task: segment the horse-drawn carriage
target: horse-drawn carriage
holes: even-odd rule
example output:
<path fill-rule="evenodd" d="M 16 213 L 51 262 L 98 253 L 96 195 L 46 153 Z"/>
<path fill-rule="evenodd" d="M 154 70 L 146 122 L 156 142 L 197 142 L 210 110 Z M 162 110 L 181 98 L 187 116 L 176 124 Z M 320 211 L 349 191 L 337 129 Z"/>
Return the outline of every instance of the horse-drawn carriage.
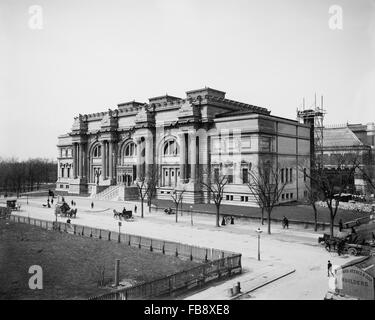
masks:
<path fill-rule="evenodd" d="M 69 205 L 65 202 L 59 202 L 61 203 L 57 203 L 55 209 L 55 213 L 56 215 L 60 215 L 62 217 L 76 218 L 77 210 L 77 208 L 73 209 L 71 209 Z"/>
<path fill-rule="evenodd" d="M 11 211 L 16 210 L 14 211 L 19 211 L 21 207 L 21 205 L 17 203 L 17 199 L 7 199 L 6 201 L 6 205 Z"/>
<path fill-rule="evenodd" d="M 119 218 L 121 220 L 123 217 L 126 220 L 134 220 L 131 210 L 124 210 L 121 212 L 120 210 L 120 212 L 114 209 L 113 211 L 114 215 L 114 218 Z"/>
<path fill-rule="evenodd" d="M 330 252 L 334 251 L 340 254 L 347 254 L 355 256 L 362 255 L 366 256 L 375 254 L 375 240 L 367 241 L 356 234 L 348 234 L 343 236 L 339 236 L 333 237 L 327 234 L 324 234 L 323 237 L 319 237 L 319 243 L 325 246 L 325 249 Z"/>

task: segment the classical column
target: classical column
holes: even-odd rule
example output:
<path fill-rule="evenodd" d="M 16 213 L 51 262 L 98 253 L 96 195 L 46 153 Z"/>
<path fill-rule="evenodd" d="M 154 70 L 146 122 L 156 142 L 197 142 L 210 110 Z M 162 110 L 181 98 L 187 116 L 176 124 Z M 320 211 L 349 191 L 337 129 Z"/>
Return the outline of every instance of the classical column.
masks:
<path fill-rule="evenodd" d="M 102 164 L 102 177 L 104 181 L 106 178 L 106 141 L 102 141 L 101 144 L 101 148 Z"/>
<path fill-rule="evenodd" d="M 153 164 L 153 138 L 152 136 L 148 136 L 145 141 L 145 157 L 146 177 L 148 177 L 150 176 L 151 168 Z"/>
<path fill-rule="evenodd" d="M 136 173 L 136 179 L 139 181 L 141 179 L 141 175 L 142 159 L 142 144 L 141 137 L 137 137 L 136 139 L 137 151 L 137 156 Z"/>
<path fill-rule="evenodd" d="M 180 153 L 180 181 L 184 181 L 186 178 L 186 148 L 185 137 L 185 133 L 181 132 L 179 132 L 178 135 L 179 139 Z"/>
<path fill-rule="evenodd" d="M 110 141 L 108 143 L 109 148 L 108 153 L 108 162 L 109 166 L 108 171 L 109 179 L 112 179 L 113 177 L 113 143 L 114 142 Z"/>
<path fill-rule="evenodd" d="M 76 171 L 78 171 L 77 164 L 78 160 L 77 162 L 77 155 L 78 157 L 77 150 L 77 143 L 73 143 L 73 178 L 76 179 L 77 177 L 78 172 Z"/>
<path fill-rule="evenodd" d="M 191 175 L 190 180 L 191 182 L 195 182 L 196 178 L 196 171 L 197 157 L 196 138 L 196 134 L 197 133 L 193 132 L 189 134 L 190 142 L 190 159 Z"/>
<path fill-rule="evenodd" d="M 79 177 L 82 178 L 83 178 L 83 164 L 84 160 L 83 149 L 83 145 L 84 144 L 80 143 L 79 142 L 78 147 L 79 153 L 78 151 L 79 157 Z"/>

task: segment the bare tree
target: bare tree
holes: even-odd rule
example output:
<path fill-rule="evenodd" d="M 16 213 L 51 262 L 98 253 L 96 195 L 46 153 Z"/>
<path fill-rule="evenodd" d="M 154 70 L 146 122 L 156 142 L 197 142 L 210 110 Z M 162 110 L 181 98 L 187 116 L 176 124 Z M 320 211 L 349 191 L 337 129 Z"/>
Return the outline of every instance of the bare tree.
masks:
<path fill-rule="evenodd" d="M 262 211 L 262 214 L 265 210 L 267 214 L 268 234 L 271 234 L 271 216 L 273 208 L 278 204 L 281 195 L 287 182 L 281 182 L 280 176 L 278 170 L 273 168 L 271 164 L 267 162 L 249 172 L 249 180 L 247 184 L 249 188 L 251 193 L 255 198 Z"/>
<path fill-rule="evenodd" d="M 135 183 L 138 189 L 139 195 L 139 197 L 141 201 L 141 218 L 144 218 L 144 202 L 147 195 L 147 184 L 146 177 L 143 175 L 141 175 L 141 176 Z"/>
<path fill-rule="evenodd" d="M 139 196 L 141 201 L 141 218 L 145 217 L 144 216 L 144 203 L 147 196 L 149 207 L 151 204 L 151 200 L 155 193 L 157 184 L 158 182 L 158 173 L 156 165 L 151 165 L 147 174 L 148 175 L 141 174 L 140 178 L 135 182 L 139 192 Z"/>
<path fill-rule="evenodd" d="M 171 194 L 172 199 L 175 205 L 176 210 L 176 214 L 175 220 L 177 224 L 178 220 L 178 208 L 180 203 L 182 203 L 183 198 L 183 194 L 184 194 L 186 190 L 184 189 L 178 190 L 176 187 Z M 182 212 L 182 209 L 181 210 Z"/>
<path fill-rule="evenodd" d="M 147 199 L 149 210 L 150 213 L 151 211 L 152 199 L 153 199 L 156 193 L 156 189 L 159 181 L 159 174 L 158 170 L 157 165 L 154 164 L 149 167 L 149 172 L 148 176 L 146 193 L 147 195 Z"/>
<path fill-rule="evenodd" d="M 317 168 L 306 172 L 306 176 L 310 179 L 312 185 L 316 188 L 315 192 L 322 201 L 326 202 L 330 217 L 330 233 L 332 237 L 334 234 L 334 225 L 338 210 L 340 201 L 342 194 L 354 187 L 354 176 L 360 165 L 360 157 L 358 152 L 350 152 L 342 153 L 336 152 L 330 156 L 330 163 L 325 167 Z"/>
<path fill-rule="evenodd" d="M 203 190 L 206 190 L 209 194 L 210 198 L 214 201 L 216 208 L 216 227 L 220 227 L 220 208 L 224 193 L 225 186 L 227 185 L 229 181 L 227 175 L 220 173 L 220 169 L 217 169 L 217 170 L 213 175 L 212 179 L 208 179 L 208 182 L 200 181 L 200 184 Z"/>

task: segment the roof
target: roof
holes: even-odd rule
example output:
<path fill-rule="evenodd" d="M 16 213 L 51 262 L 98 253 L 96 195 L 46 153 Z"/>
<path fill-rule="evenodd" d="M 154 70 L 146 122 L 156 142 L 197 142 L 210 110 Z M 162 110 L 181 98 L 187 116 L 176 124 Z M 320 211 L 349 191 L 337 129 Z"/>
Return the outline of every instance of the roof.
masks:
<path fill-rule="evenodd" d="M 369 257 L 364 257 L 357 259 L 354 260 L 343 265 L 342 268 L 343 269 L 348 267 L 355 266 L 362 270 L 364 272 L 375 278 L 375 256 L 367 256 Z"/>
<path fill-rule="evenodd" d="M 355 134 L 346 125 L 345 127 L 327 128 L 325 126 L 323 133 L 323 148 L 336 147 L 346 147 L 363 146 L 363 144 Z"/>

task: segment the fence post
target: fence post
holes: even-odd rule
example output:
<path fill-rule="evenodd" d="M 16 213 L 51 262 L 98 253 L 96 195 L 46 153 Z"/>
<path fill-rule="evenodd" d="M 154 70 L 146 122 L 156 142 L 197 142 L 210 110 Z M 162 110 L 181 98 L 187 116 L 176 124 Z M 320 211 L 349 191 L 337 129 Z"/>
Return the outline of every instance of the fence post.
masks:
<path fill-rule="evenodd" d="M 178 257 L 178 248 L 176 244 L 176 247 L 175 256 Z"/>
<path fill-rule="evenodd" d="M 208 250 L 206 247 L 206 249 L 205 252 L 206 250 L 205 255 L 205 262 L 208 262 Z"/>
<path fill-rule="evenodd" d="M 73 225 L 73 232 L 75 236 L 76 234 L 76 225 Z"/>
<path fill-rule="evenodd" d="M 152 240 L 151 238 L 150 251 L 152 252 L 153 251 Z"/>
<path fill-rule="evenodd" d="M 162 252 L 164 255 L 165 253 L 165 241 L 163 241 Z"/>
<path fill-rule="evenodd" d="M 90 228 L 90 238 L 92 238 L 93 237 L 92 232 L 92 228 Z"/>
<path fill-rule="evenodd" d="M 101 233 L 101 229 L 99 229 L 99 239 L 102 239 Z"/>
<path fill-rule="evenodd" d="M 131 236 L 129 233 L 128 238 L 128 245 L 131 246 Z"/>
<path fill-rule="evenodd" d="M 82 226 L 81 236 L 82 235 L 83 237 L 84 233 L 84 226 Z"/>
<path fill-rule="evenodd" d="M 138 248 L 141 248 L 141 239 L 143 238 L 139 237 L 139 241 Z"/>
<path fill-rule="evenodd" d="M 190 260 L 192 261 L 193 259 L 193 253 L 192 250 L 193 252 L 193 247 L 191 246 Z"/>
<path fill-rule="evenodd" d="M 109 230 L 108 237 L 108 241 L 112 240 L 111 239 L 111 232 Z"/>
<path fill-rule="evenodd" d="M 116 259 L 115 266 L 115 286 L 118 287 L 119 285 L 119 273 L 120 263 L 120 259 Z"/>

